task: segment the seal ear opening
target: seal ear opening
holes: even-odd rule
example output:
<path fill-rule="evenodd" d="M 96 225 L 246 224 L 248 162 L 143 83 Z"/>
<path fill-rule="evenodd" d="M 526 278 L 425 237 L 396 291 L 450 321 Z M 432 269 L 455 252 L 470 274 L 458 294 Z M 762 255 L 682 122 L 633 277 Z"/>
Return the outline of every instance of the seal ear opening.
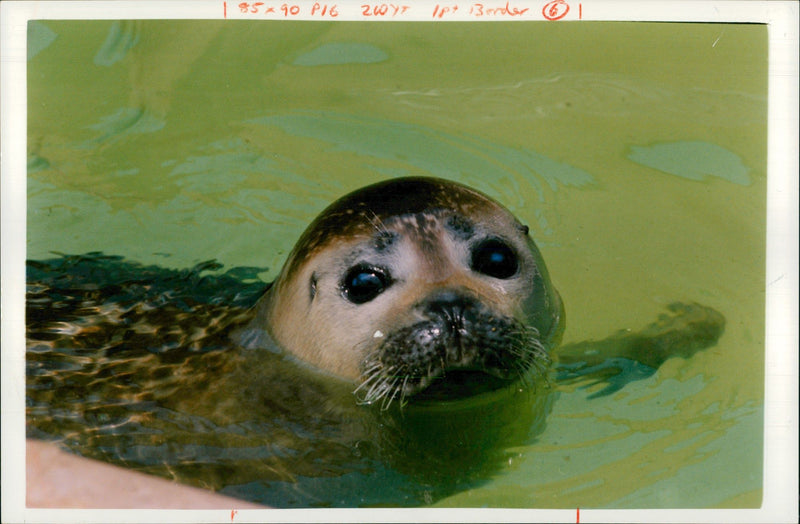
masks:
<path fill-rule="evenodd" d="M 310 300 L 312 302 L 316 295 L 317 289 L 318 278 L 315 272 L 313 272 L 310 279 L 309 288 L 309 294 Z"/>

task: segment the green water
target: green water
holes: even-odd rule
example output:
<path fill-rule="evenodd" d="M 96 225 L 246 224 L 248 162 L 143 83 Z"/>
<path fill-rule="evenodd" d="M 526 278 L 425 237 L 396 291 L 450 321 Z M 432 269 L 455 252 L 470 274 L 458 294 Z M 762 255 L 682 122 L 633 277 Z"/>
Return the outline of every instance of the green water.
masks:
<path fill-rule="evenodd" d="M 761 501 L 763 424 L 767 41 L 765 25 L 587 23 L 439 24 L 300 23 L 189 21 L 31 22 L 28 79 L 28 259 L 49 259 L 53 253 L 103 252 L 169 268 L 183 268 L 214 258 L 226 266 L 266 267 L 259 277 L 270 282 L 305 225 L 332 200 L 366 183 L 401 175 L 430 175 L 460 180 L 498 199 L 530 226 L 568 311 L 564 343 L 604 338 L 619 330 L 644 328 L 674 300 L 701 302 L 725 314 L 727 328 L 719 344 L 688 359 L 670 359 L 652 376 L 605 397 L 586 399 L 591 390 L 562 386 L 543 431 L 509 452 L 508 463 L 486 482 L 435 502 L 443 506 L 583 508 L 759 507 Z"/>

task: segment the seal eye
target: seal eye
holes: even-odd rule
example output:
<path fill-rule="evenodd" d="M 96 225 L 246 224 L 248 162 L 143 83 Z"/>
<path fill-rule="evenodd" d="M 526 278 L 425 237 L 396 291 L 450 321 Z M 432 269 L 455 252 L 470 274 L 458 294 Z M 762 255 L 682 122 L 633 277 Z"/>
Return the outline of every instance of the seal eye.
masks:
<path fill-rule="evenodd" d="M 389 276 L 383 269 L 365 264 L 359 264 L 348 271 L 343 281 L 342 287 L 345 297 L 350 301 L 356 304 L 362 304 L 372 300 L 385 290 L 390 283 Z"/>
<path fill-rule="evenodd" d="M 513 249 L 506 243 L 499 239 L 493 238 L 484 240 L 475 246 L 472 251 L 471 268 L 475 271 L 499 279 L 508 279 L 517 273 L 518 267 L 518 259 Z"/>

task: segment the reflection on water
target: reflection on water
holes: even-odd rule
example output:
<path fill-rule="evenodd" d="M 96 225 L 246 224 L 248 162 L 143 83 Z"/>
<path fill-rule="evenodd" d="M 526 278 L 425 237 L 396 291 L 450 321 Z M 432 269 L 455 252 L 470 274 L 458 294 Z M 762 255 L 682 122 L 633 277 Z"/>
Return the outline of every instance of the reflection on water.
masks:
<path fill-rule="evenodd" d="M 95 56 L 93 61 L 96 65 L 109 67 L 123 59 L 129 50 L 135 46 L 139 40 L 139 24 L 135 21 L 114 21 L 111 25 L 106 39 Z"/>
<path fill-rule="evenodd" d="M 477 137 L 448 133 L 416 125 L 328 112 L 299 112 L 294 114 L 276 115 L 252 119 L 252 123 L 277 127 L 295 136 L 323 141 L 334 146 L 336 151 L 352 152 L 365 158 L 395 161 L 440 178 L 486 179 L 495 182 L 491 184 L 492 194 L 506 202 L 517 202 L 520 194 L 537 194 L 539 204 L 546 201 L 544 185 L 554 192 L 560 186 L 582 187 L 594 183 L 592 175 L 580 169 L 552 159 L 533 151 L 493 144 Z M 552 232 L 541 216 L 539 227 L 546 231 Z M 511 182 L 510 188 L 500 184 L 500 180 Z M 523 183 L 530 187 L 519 188 Z"/>
<path fill-rule="evenodd" d="M 632 147 L 629 157 L 632 161 L 678 176 L 684 177 L 692 180 L 703 180 L 710 175 L 741 185 L 749 185 L 751 181 L 747 173 L 748 169 L 735 154 L 717 145 L 703 142 L 693 141 L 658 144 L 647 147 Z"/>

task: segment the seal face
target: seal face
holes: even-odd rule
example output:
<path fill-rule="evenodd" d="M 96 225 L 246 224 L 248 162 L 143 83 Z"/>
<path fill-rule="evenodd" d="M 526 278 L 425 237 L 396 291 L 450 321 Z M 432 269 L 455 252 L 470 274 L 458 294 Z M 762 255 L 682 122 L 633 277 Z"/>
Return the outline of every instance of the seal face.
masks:
<path fill-rule="evenodd" d="M 498 203 L 466 186 L 434 178 L 401 178 L 378 183 L 346 195 L 323 211 L 301 236 L 275 282 L 258 302 L 254 320 L 238 335 L 241 345 L 280 348 L 320 369 L 359 384 L 356 390 L 364 403 L 403 401 L 411 397 L 450 398 L 527 379 L 531 371 L 543 371 L 549 363 L 547 353 L 560 334 L 563 314 L 560 298 L 551 284 L 542 257 L 525 227 Z"/>

